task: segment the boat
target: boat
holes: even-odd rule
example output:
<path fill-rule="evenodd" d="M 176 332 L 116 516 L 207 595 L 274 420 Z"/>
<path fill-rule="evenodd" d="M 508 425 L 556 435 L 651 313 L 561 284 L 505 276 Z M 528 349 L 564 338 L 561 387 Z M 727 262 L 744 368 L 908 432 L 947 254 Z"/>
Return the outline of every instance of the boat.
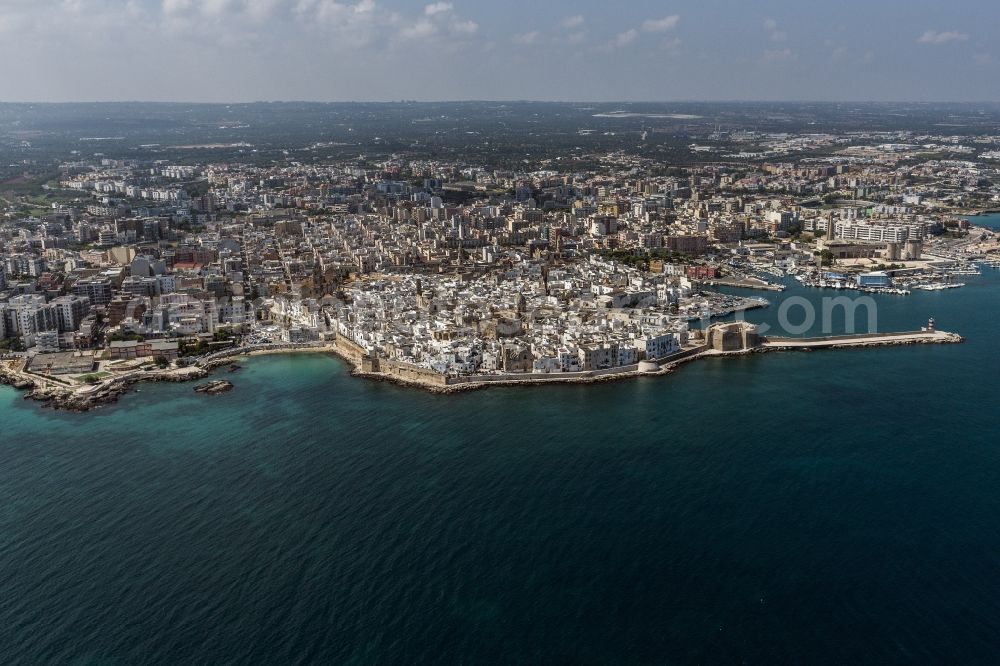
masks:
<path fill-rule="evenodd" d="M 966 283 L 934 283 L 930 284 L 925 284 L 917 285 L 913 288 L 929 291 L 937 291 L 964 287 Z"/>

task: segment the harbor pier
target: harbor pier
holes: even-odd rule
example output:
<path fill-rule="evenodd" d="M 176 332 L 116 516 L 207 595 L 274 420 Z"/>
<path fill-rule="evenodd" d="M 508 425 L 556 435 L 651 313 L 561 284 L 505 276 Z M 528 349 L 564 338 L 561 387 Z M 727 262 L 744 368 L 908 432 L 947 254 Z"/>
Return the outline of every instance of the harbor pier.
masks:
<path fill-rule="evenodd" d="M 764 338 L 760 347 L 767 350 L 803 350 L 915 344 L 937 344 L 958 343 L 965 340 L 958 334 L 930 329 L 921 331 L 860 334 L 806 338 L 770 337 Z"/>

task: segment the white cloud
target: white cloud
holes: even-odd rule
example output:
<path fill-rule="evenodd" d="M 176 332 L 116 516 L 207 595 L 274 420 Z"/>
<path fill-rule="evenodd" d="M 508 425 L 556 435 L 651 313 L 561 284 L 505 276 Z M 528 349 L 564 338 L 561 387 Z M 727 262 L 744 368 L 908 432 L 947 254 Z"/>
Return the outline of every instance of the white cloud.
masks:
<path fill-rule="evenodd" d="M 266 49 L 273 55 L 308 51 L 327 52 L 354 49 L 368 46 L 389 47 L 401 40 L 422 40 L 437 35 L 452 37 L 448 48 L 468 47 L 470 38 L 480 32 L 480 24 L 458 13 L 453 2 L 439 1 L 420 3 L 416 9 L 396 11 L 384 6 L 381 0 L 0 0 L 0 35 L 16 34 L 25 40 L 28 33 L 44 33 L 46 40 L 58 40 L 67 49 L 74 45 L 94 62 L 112 52 L 121 53 L 125 42 L 154 53 L 183 44 L 187 52 L 211 52 L 216 47 L 235 53 L 251 48 Z M 123 26 L 144 26 L 144 33 L 125 31 L 122 41 L 99 44 L 86 40 L 84 35 L 120 31 Z M 172 59 L 164 57 L 150 57 L 151 63 Z M 163 35 L 164 39 L 149 37 L 156 34 Z"/>
<path fill-rule="evenodd" d="M 422 17 L 401 27 L 398 34 L 404 40 L 425 40 L 433 35 L 446 34 L 456 37 L 467 37 L 477 33 L 480 27 L 475 21 L 460 18 L 454 11 L 454 5 L 449 2 L 437 2 L 425 6 Z"/>
<path fill-rule="evenodd" d="M 425 6 L 424 13 L 428 16 L 433 16 L 439 14 L 452 12 L 454 8 L 452 3 L 448 2 L 436 2 Z"/>
<path fill-rule="evenodd" d="M 243 0 L 247 13 L 252 17 L 259 20 L 270 16 L 286 4 L 284 0 Z M 231 4 L 228 0 L 224 0 L 227 4 Z"/>
<path fill-rule="evenodd" d="M 472 20 L 454 20 L 448 25 L 449 29 L 453 34 L 462 35 L 471 35 L 477 33 L 480 25 Z"/>
<path fill-rule="evenodd" d="M 536 31 L 532 31 L 515 35 L 513 38 L 514 43 L 524 45 L 528 45 L 537 43 L 540 34 Z"/>
<path fill-rule="evenodd" d="M 449 35 L 456 38 L 468 37 L 478 32 L 480 26 L 474 21 L 457 16 L 452 2 L 436 2 L 425 5 L 419 14 L 408 16 L 381 8 L 374 0 L 358 0 L 352 4 L 338 0 L 295 0 L 293 12 L 307 29 L 322 29 L 337 38 L 327 46 L 334 49 L 354 48 L 374 43 L 389 45 L 395 42 L 429 42 L 430 38 L 439 35 Z M 286 2 L 290 0 L 251 0 L 257 2 Z M 448 47 L 454 49 L 457 42 L 451 42 Z"/>
<path fill-rule="evenodd" d="M 585 21 L 584 17 L 581 15 L 573 15 L 565 18 L 558 23 L 559 27 L 565 29 L 570 30 L 581 27 Z"/>
<path fill-rule="evenodd" d="M 318 16 L 341 16 L 350 12 L 361 13 L 375 11 L 375 0 L 358 0 L 354 5 L 340 0 L 160 0 L 160 8 L 164 16 L 173 21 L 185 24 L 207 19 L 217 21 L 221 24 L 248 19 L 258 23 L 267 20 L 309 15 Z"/>
<path fill-rule="evenodd" d="M 643 22 L 642 29 L 645 32 L 663 32 L 671 30 L 676 27 L 680 20 L 680 15 L 671 15 L 660 19 L 650 19 Z"/>
<path fill-rule="evenodd" d="M 355 4 L 342 3 L 337 0 L 299 0 L 295 8 L 297 14 L 304 17 L 314 17 L 318 20 L 325 23 L 344 22 L 348 28 L 352 22 L 359 19 L 367 20 L 376 11 L 376 4 L 374 0 L 361 0 Z M 252 0 L 260 5 L 258 12 L 266 11 L 266 5 L 275 3 L 275 0 Z"/>
<path fill-rule="evenodd" d="M 969 39 L 969 35 L 958 31 L 941 31 L 927 30 L 917 39 L 918 43 L 937 45 L 945 44 L 958 41 L 965 41 Z"/>
<path fill-rule="evenodd" d="M 635 28 L 630 30 L 620 33 L 610 42 L 606 45 L 606 49 L 612 49 L 625 47 L 635 41 L 638 36 L 638 32 Z"/>
<path fill-rule="evenodd" d="M 399 34 L 403 39 L 412 40 L 426 39 L 437 32 L 437 28 L 432 21 L 425 19 L 421 19 L 413 23 L 405 26 L 401 29 Z"/>
<path fill-rule="evenodd" d="M 193 0 L 163 0 L 162 9 L 165 14 L 179 14 L 191 10 L 193 4 Z"/>
<path fill-rule="evenodd" d="M 395 32 L 402 20 L 395 12 L 379 11 L 374 0 L 360 0 L 353 5 L 333 0 L 298 0 L 292 9 L 293 14 L 302 29 L 320 31 L 335 38 L 326 42 L 329 48 L 339 49 L 358 48 L 377 41 L 383 41 Z M 255 0 L 267 2 L 272 0 Z"/>
<path fill-rule="evenodd" d="M 203 0 L 201 10 L 205 14 L 213 16 L 221 15 L 229 12 L 232 4 L 231 0 Z"/>

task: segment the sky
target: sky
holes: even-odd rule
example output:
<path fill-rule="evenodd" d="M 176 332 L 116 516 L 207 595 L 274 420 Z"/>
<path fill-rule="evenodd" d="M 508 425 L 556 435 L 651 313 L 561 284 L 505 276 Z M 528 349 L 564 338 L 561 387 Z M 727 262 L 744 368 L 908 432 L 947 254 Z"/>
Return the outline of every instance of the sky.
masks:
<path fill-rule="evenodd" d="M 160 101 L 233 102 L 267 100 L 357 101 L 446 100 L 679 101 L 684 100 L 946 101 L 1000 101 L 1000 3 L 996 0 L 841 0 L 819 3 L 808 0 L 697 0 L 456 0 L 411 2 L 404 0 L 0 0 L 0 101 Z"/>

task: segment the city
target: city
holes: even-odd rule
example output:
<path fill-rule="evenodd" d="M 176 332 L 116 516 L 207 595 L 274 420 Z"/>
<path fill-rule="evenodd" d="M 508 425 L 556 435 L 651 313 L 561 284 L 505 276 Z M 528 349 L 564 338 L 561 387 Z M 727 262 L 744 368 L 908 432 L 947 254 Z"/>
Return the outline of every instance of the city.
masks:
<path fill-rule="evenodd" d="M 997 305 L 1000 277 L 1000 4 L 986 0 L 809 3 L 694 0 L 1 0 L 0 13 L 0 405 L 0 666 L 252 666 L 994 664 L 1000 651 L 1000 439 Z"/>
<path fill-rule="evenodd" d="M 905 295 L 916 289 L 957 289 L 961 278 L 1000 261 L 1000 241 L 992 230 L 977 228 L 965 214 L 1000 206 L 1000 165 L 988 149 L 1000 136 L 916 135 L 912 132 L 823 134 L 724 133 L 715 127 L 702 141 L 733 142 L 748 149 L 722 160 L 673 168 L 667 175 L 650 159 L 621 152 L 578 156 L 589 169 L 560 169 L 559 160 L 543 159 L 536 170 L 510 170 L 395 154 L 381 160 L 351 159 L 330 163 L 283 160 L 272 166 L 226 162 L 178 164 L 162 159 L 81 158 L 59 162 L 50 180 L 33 177 L 30 161 L 9 181 L 0 252 L 0 333 L 9 381 L 90 394 L 143 370 L 153 378 L 200 378 L 193 367 L 250 350 L 326 347 L 351 361 L 359 373 L 426 385 L 581 378 L 656 371 L 711 343 L 704 329 L 711 319 L 770 305 L 767 296 L 785 289 L 775 277 L 790 275 L 811 286 Z M 788 162 L 770 160 L 822 149 L 829 155 Z M 726 295 L 718 286 L 760 291 L 760 295 Z"/>

